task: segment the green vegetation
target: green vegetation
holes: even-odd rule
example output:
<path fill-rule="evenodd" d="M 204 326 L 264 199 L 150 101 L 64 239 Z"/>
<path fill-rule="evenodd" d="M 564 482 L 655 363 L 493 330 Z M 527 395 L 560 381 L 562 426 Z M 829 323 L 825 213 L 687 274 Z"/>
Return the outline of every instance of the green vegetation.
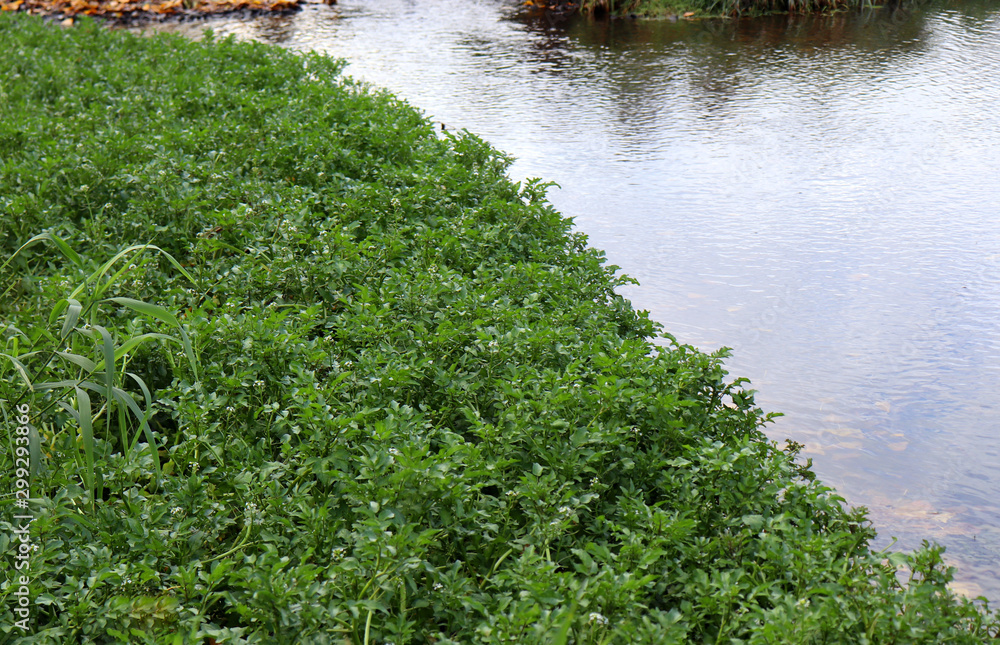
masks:
<path fill-rule="evenodd" d="M 721 359 L 673 342 L 654 348 L 655 325 L 613 292 L 624 281 L 544 199 L 544 184 L 515 185 L 505 177 L 508 159 L 471 134 L 439 136 L 417 110 L 341 76 L 339 62 L 255 44 L 139 37 L 84 24 L 67 31 L 30 17 L 2 15 L 0 19 L 0 226 L 3 343 L 0 539 L 7 572 L 14 548 L 15 405 L 29 405 L 35 552 L 31 560 L 32 628 L 27 636 L 14 627 L 15 584 L 0 586 L 0 638 L 23 643 L 982 643 L 1000 630 L 996 616 L 949 592 L 940 549 L 931 546 L 912 556 L 873 554 L 864 513 L 852 510 L 760 431 L 767 420 L 742 381 L 727 382 Z"/>
<path fill-rule="evenodd" d="M 617 17 L 632 16 L 651 18 L 660 18 L 690 14 L 697 17 L 720 17 L 757 16 L 776 13 L 821 13 L 869 8 L 882 5 L 871 0 L 581 0 L 580 10 L 587 14 L 609 15 Z"/>

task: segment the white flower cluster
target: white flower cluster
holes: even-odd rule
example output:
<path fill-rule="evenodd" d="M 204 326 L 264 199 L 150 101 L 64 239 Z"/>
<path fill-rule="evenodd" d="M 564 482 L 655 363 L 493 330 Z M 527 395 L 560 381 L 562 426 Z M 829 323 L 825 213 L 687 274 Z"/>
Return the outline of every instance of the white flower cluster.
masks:
<path fill-rule="evenodd" d="M 566 506 L 562 506 L 557 509 L 558 515 L 548 524 L 551 526 L 559 526 L 561 523 L 570 519 L 573 513 L 573 508 Z"/>
<path fill-rule="evenodd" d="M 253 502 L 248 502 L 245 508 L 245 516 L 247 520 L 251 522 L 252 525 L 261 525 L 264 519 L 258 514 L 258 506 Z"/>
<path fill-rule="evenodd" d="M 603 615 L 597 612 L 593 612 L 589 614 L 589 622 L 604 626 L 608 624 L 608 619 Z"/>

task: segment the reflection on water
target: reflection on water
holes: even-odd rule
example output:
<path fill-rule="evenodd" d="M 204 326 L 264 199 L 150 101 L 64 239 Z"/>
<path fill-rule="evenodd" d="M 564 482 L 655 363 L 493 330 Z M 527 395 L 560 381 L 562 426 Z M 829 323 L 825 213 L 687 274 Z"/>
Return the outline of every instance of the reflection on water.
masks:
<path fill-rule="evenodd" d="M 452 129 L 468 128 L 519 159 L 510 172 L 516 177 L 540 176 L 560 184 L 550 197 L 614 262 L 642 283 L 623 291 L 682 341 L 708 349 L 732 346 L 731 372 L 751 377 L 763 408 L 787 413 L 770 431 L 776 441 L 790 437 L 806 445 L 820 475 L 853 503 L 869 506 L 883 545 L 896 535 L 905 549 L 928 537 L 947 545 L 952 561 L 961 566 L 959 589 L 1000 599 L 1000 285 L 1000 13 L 990 1 L 928 4 L 915 10 L 725 21 L 615 22 L 520 20 L 512 0 L 343 0 L 336 6 L 311 6 L 291 17 L 212 21 L 216 32 L 323 51 L 349 59 L 348 73 L 389 88 Z M 193 33 L 198 26 L 170 26 Z"/>

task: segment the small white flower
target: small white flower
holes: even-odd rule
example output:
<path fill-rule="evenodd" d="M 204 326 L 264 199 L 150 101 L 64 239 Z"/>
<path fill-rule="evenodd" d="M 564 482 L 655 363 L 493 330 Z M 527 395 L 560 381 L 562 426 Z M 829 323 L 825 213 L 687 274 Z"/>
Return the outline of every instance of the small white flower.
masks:
<path fill-rule="evenodd" d="M 254 386 L 257 387 L 263 387 L 265 384 L 263 380 L 257 380 L 254 382 Z"/>
<path fill-rule="evenodd" d="M 596 612 L 589 613 L 589 622 L 593 623 L 597 623 L 599 625 L 608 625 L 608 619 L 601 614 Z"/>
<path fill-rule="evenodd" d="M 171 513 L 173 516 L 177 516 L 183 513 L 183 509 L 180 507 L 174 507 L 171 509 Z"/>
<path fill-rule="evenodd" d="M 433 588 L 435 591 L 439 591 L 443 589 L 444 585 L 438 582 L 433 584 Z"/>
<path fill-rule="evenodd" d="M 807 608 L 811 605 L 809 599 L 805 598 L 802 598 L 797 601 L 796 605 L 801 608 Z"/>
<path fill-rule="evenodd" d="M 563 506 L 558 509 L 558 513 L 567 515 L 571 513 L 572 509 L 566 506 Z"/>
<path fill-rule="evenodd" d="M 518 493 L 515 491 L 511 490 L 506 492 L 506 496 L 511 497 L 513 497 L 517 495 Z"/>
<path fill-rule="evenodd" d="M 331 553 L 331 558 L 334 562 L 338 561 L 342 559 L 346 553 L 346 550 L 343 548 L 334 548 Z"/>

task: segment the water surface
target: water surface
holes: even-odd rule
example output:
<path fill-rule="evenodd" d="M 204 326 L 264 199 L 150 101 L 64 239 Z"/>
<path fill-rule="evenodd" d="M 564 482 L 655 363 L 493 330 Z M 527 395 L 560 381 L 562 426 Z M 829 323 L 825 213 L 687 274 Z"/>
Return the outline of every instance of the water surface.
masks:
<path fill-rule="evenodd" d="M 349 60 L 348 73 L 390 89 L 451 129 L 469 129 L 516 157 L 512 177 L 538 176 L 559 183 L 550 198 L 613 262 L 642 283 L 622 291 L 680 340 L 707 350 L 731 346 L 730 372 L 751 378 L 762 408 L 786 414 L 768 430 L 773 439 L 803 442 L 820 476 L 854 504 L 869 506 L 883 547 L 897 536 L 897 548 L 915 548 L 924 537 L 946 544 L 950 561 L 960 567 L 957 589 L 1000 601 L 1000 83 L 1000 6 L 986 2 L 939 3 L 908 11 L 730 21 L 598 22 L 579 19 L 560 24 L 514 17 L 518 7 L 505 0 L 343 0 L 335 6 L 314 5 L 293 16 L 166 26 L 193 34 L 206 24 L 219 33 L 326 52 Z"/>

